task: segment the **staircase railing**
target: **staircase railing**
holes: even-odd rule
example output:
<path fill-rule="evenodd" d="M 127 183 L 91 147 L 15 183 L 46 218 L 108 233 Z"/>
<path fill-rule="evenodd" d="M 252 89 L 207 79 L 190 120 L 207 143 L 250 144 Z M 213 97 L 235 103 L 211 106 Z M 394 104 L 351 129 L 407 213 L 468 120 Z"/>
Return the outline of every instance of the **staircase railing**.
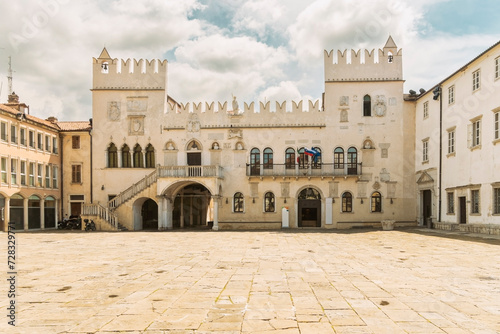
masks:
<path fill-rule="evenodd" d="M 83 207 L 83 215 L 86 216 L 96 216 L 104 220 L 117 230 L 118 228 L 118 220 L 117 216 L 108 209 L 103 206 L 99 204 L 84 204 Z"/>
<path fill-rule="evenodd" d="M 125 190 L 112 199 L 107 203 L 108 208 L 115 209 L 119 206 L 127 201 L 136 195 L 140 192 L 148 188 L 157 181 L 157 172 L 155 168 L 155 171 L 146 176 L 142 179 Z"/>

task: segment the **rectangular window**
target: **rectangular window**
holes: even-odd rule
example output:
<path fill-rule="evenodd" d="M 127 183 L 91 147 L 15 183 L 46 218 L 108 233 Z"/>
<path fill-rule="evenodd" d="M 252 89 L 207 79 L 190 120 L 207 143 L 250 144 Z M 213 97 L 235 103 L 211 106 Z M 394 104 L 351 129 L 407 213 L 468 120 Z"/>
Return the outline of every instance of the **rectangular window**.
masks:
<path fill-rule="evenodd" d="M 0 166 L 1 174 L 1 182 L 6 184 L 7 182 L 7 158 L 2 157 L 1 160 Z"/>
<path fill-rule="evenodd" d="M 58 142 L 57 137 L 53 137 L 52 140 L 52 144 L 53 152 L 54 154 L 58 154 Z"/>
<path fill-rule="evenodd" d="M 472 83 L 473 91 L 475 91 L 479 89 L 480 87 L 480 70 L 478 70 L 472 73 Z"/>
<path fill-rule="evenodd" d="M 496 112 L 494 116 L 494 139 L 500 139 L 500 112 Z"/>
<path fill-rule="evenodd" d="M 31 148 L 35 148 L 35 135 L 34 131 L 29 131 L 29 145 Z"/>
<path fill-rule="evenodd" d="M 480 212 L 480 197 L 479 190 L 471 190 L 471 213 L 475 214 L 479 214 Z"/>
<path fill-rule="evenodd" d="M 493 213 L 496 214 L 500 214 L 500 188 L 493 188 L 493 197 L 494 195 L 493 202 Z"/>
<path fill-rule="evenodd" d="M 478 120 L 472 123 L 472 146 L 474 147 L 480 145 L 481 141 L 480 139 L 481 137 L 481 122 L 482 121 Z"/>
<path fill-rule="evenodd" d="M 58 168 L 57 166 L 53 166 L 52 171 L 52 187 L 55 189 L 59 188 L 58 187 Z"/>
<path fill-rule="evenodd" d="M 51 137 L 46 135 L 45 138 L 45 150 L 49 152 L 51 151 Z"/>
<path fill-rule="evenodd" d="M 17 126 L 15 125 L 11 125 L 11 143 L 16 144 L 18 143 L 18 139 Z"/>
<path fill-rule="evenodd" d="M 38 146 L 37 146 L 39 150 L 43 150 L 43 135 L 40 133 L 38 133 L 37 136 L 37 140 Z"/>
<path fill-rule="evenodd" d="M 16 185 L 17 183 L 17 160 L 15 159 L 11 159 L 11 183 L 12 185 Z"/>
<path fill-rule="evenodd" d="M 80 136 L 72 136 L 72 148 L 75 149 L 80 149 Z"/>
<path fill-rule="evenodd" d="M 428 154 L 428 145 L 429 141 L 428 140 L 424 140 L 423 143 L 423 147 L 422 156 L 423 162 L 428 162 L 429 159 Z"/>
<path fill-rule="evenodd" d="M 22 146 L 26 146 L 27 142 L 26 144 L 26 130 L 25 128 L 21 128 L 20 131 L 20 143 Z"/>
<path fill-rule="evenodd" d="M 43 185 L 43 164 L 38 164 L 37 172 L 37 185 L 38 187 L 42 187 Z"/>
<path fill-rule="evenodd" d="M 50 188 L 51 186 L 51 182 L 50 173 L 51 167 L 50 165 L 46 165 L 45 168 L 45 186 L 46 188 Z"/>
<path fill-rule="evenodd" d="M 0 125 L 0 139 L 3 141 L 7 141 L 8 136 L 7 131 L 7 123 L 1 122 Z"/>
<path fill-rule="evenodd" d="M 495 79 L 498 79 L 500 76 L 500 57 L 497 57 L 495 60 Z"/>
<path fill-rule="evenodd" d="M 81 183 L 81 165 L 72 165 L 72 183 Z"/>
<path fill-rule="evenodd" d="M 29 165 L 29 186 L 35 186 L 35 163 L 30 162 Z"/>
<path fill-rule="evenodd" d="M 448 203 L 447 212 L 449 214 L 454 214 L 454 193 L 452 192 L 448 192 L 447 195 L 447 205 Z"/>
<path fill-rule="evenodd" d="M 423 107 L 423 117 L 424 119 L 428 118 L 429 114 L 429 105 L 428 101 L 426 102 L 424 102 Z"/>
<path fill-rule="evenodd" d="M 448 154 L 456 153 L 455 152 L 455 130 L 448 132 Z"/>
<path fill-rule="evenodd" d="M 451 104 L 455 102 L 455 86 L 453 85 L 448 88 L 448 104 Z"/>
<path fill-rule="evenodd" d="M 21 185 L 26 186 L 26 161 L 21 161 L 20 164 L 20 180 Z"/>

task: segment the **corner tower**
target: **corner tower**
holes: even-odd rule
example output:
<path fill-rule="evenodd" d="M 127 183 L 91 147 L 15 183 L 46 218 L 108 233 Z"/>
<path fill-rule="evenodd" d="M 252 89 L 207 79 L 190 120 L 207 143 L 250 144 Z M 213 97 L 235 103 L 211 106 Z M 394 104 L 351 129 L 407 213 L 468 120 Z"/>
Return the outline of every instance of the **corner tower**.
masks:
<path fill-rule="evenodd" d="M 373 50 L 349 50 L 337 50 L 337 57 L 335 57 L 334 50 L 324 52 L 324 60 L 325 82 L 352 81 L 392 81 L 403 80 L 402 65 L 402 50 L 399 49 L 390 35 L 385 46 L 377 51 Z M 375 52 L 379 53 L 376 56 Z"/>

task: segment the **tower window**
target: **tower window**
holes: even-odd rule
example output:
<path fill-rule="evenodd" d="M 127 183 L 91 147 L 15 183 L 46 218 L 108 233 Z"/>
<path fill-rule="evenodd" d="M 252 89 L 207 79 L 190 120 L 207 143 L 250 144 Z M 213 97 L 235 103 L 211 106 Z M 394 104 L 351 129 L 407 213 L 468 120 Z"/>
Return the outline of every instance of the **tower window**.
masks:
<path fill-rule="evenodd" d="M 363 99 L 363 116 L 371 116 L 371 98 L 369 95 L 365 95 Z"/>

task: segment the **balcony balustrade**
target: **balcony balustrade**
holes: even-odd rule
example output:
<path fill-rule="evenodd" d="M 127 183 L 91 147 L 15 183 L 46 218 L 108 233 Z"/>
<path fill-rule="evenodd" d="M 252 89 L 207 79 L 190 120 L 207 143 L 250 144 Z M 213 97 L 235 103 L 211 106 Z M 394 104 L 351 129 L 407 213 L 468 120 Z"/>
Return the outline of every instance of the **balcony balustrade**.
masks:
<path fill-rule="evenodd" d="M 313 163 L 311 164 L 306 164 L 302 165 L 296 164 L 246 164 L 246 175 L 250 177 L 253 176 L 262 177 L 266 176 L 271 177 L 325 177 L 348 176 L 360 176 L 362 173 L 362 163 L 346 163 L 342 164 L 326 163 Z"/>
<path fill-rule="evenodd" d="M 171 177 L 175 178 L 198 177 L 211 177 L 222 178 L 222 167 L 218 165 L 208 165 L 204 166 L 158 166 L 158 178 L 166 178 Z"/>

